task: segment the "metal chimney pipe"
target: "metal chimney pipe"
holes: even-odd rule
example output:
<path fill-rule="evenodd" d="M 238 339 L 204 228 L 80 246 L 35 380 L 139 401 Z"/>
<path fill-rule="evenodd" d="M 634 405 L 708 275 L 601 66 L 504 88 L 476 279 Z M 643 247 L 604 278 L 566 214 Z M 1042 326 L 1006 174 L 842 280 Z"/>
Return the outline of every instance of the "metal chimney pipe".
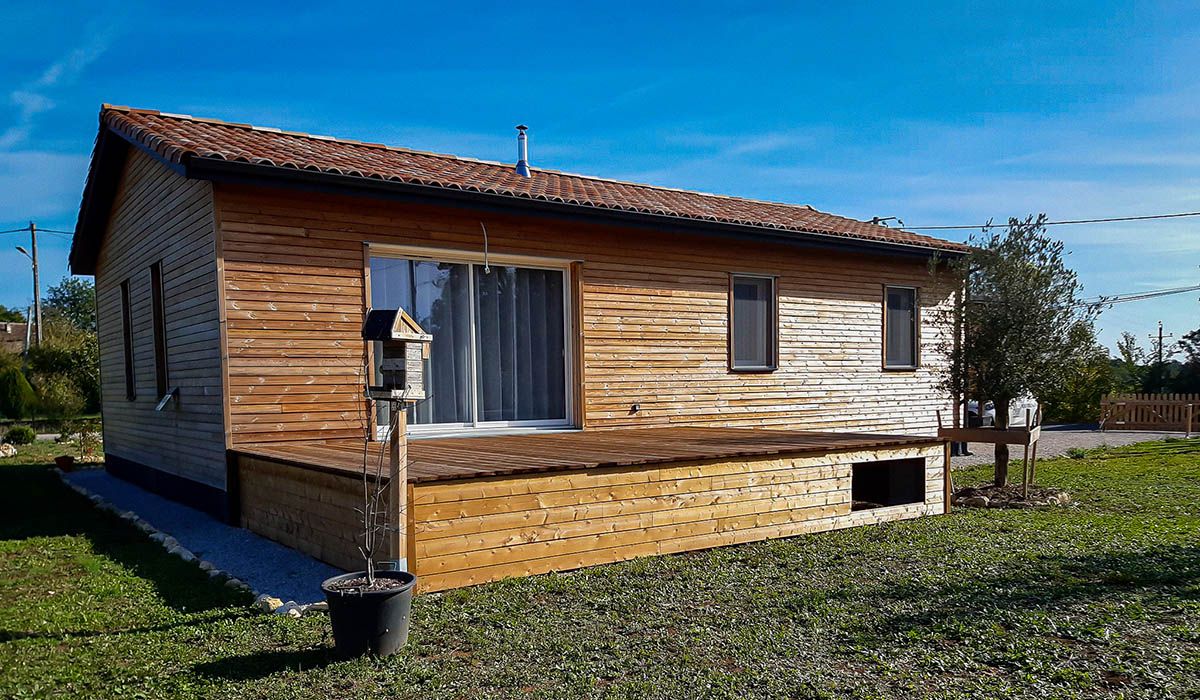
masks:
<path fill-rule="evenodd" d="M 524 125 L 519 125 L 515 127 L 519 132 L 517 137 L 518 145 L 518 159 L 515 168 L 516 173 L 521 176 L 527 178 L 531 177 L 531 172 L 529 166 L 528 160 L 527 137 L 526 132 L 528 127 Z"/>

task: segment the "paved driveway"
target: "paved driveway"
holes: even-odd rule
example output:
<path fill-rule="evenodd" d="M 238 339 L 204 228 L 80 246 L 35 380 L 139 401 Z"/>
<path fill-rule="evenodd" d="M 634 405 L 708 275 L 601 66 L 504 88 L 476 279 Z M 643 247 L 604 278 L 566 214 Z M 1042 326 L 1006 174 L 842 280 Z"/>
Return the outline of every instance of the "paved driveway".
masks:
<path fill-rule="evenodd" d="M 1160 440 L 1167 437 L 1182 437 L 1184 433 L 1178 432 L 1127 431 L 1111 431 L 1101 432 L 1093 425 L 1044 426 L 1039 442 L 1038 451 L 1039 460 L 1062 455 L 1072 448 L 1095 448 L 1103 445 L 1118 446 L 1147 441 Z M 994 463 L 994 446 L 989 444 L 971 443 L 969 448 L 973 455 L 953 457 L 952 464 L 954 468 Z M 1024 447 L 1010 446 L 1010 459 L 1021 460 Z"/>

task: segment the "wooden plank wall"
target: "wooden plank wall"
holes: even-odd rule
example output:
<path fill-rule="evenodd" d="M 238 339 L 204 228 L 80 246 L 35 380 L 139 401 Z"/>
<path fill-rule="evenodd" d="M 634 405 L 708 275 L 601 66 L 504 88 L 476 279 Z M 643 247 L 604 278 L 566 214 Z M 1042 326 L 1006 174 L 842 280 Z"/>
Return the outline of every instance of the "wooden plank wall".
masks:
<path fill-rule="evenodd" d="M 360 334 L 365 302 L 363 245 L 359 234 L 344 232 L 336 221 L 320 225 L 324 213 L 307 207 L 303 224 L 322 228 L 315 236 L 279 208 L 266 215 L 256 214 L 261 208 L 255 197 L 233 198 L 221 187 L 217 205 L 221 239 L 227 339 L 231 444 L 302 439 L 328 439 L 362 436 L 369 421 L 362 393 L 365 350 Z"/>
<path fill-rule="evenodd" d="M 934 445 L 801 456 L 679 462 L 658 465 L 570 471 L 412 484 L 410 496 L 411 565 L 420 578 L 420 591 L 437 591 L 506 578 L 573 569 L 645 556 L 687 551 L 942 513 L 945 505 L 942 445 Z M 362 566 L 355 539 L 361 529 L 354 510 L 361 498 L 361 483 L 354 476 L 329 474 L 275 463 L 268 459 L 240 456 L 243 526 L 341 568 L 356 569 Z M 851 512 L 851 468 L 855 462 L 913 458 L 926 459 L 925 502 Z"/>
<path fill-rule="evenodd" d="M 286 466 L 269 460 L 239 456 L 238 470 L 240 481 L 241 526 L 344 570 L 363 570 L 363 561 L 358 547 L 362 529 L 360 517 L 356 509 L 362 507 L 362 481 L 352 475 L 338 475 Z"/>
<path fill-rule="evenodd" d="M 415 526 L 415 566 L 423 591 L 436 591 L 501 579 L 571 569 L 645 556 L 709 548 L 944 512 L 941 445 L 809 456 L 674 463 L 656 467 L 640 467 L 415 484 L 411 504 Z M 924 457 L 926 461 L 926 502 L 851 512 L 851 469 L 854 462 Z"/>
<path fill-rule="evenodd" d="M 130 152 L 95 272 L 103 397 L 105 452 L 223 489 L 226 471 L 219 321 L 219 300 L 211 184 L 179 177 L 135 148 Z M 169 384 L 179 388 L 179 399 L 162 412 L 153 410 L 161 397 L 156 392 L 150 264 L 162 260 Z M 128 402 L 125 389 L 120 285 L 129 279 L 137 399 Z"/>
<path fill-rule="evenodd" d="M 889 432 L 934 435 L 936 409 L 952 414 L 948 399 L 935 385 L 946 359 L 937 352 L 937 339 L 948 330 L 934 326 L 932 309 L 951 303 L 950 284 L 934 284 L 925 261 L 809 250 L 775 244 L 740 242 L 609 226 L 563 223 L 541 218 L 486 215 L 369 199 L 221 185 L 216 190 L 224 259 L 233 443 L 360 435 L 368 422 L 358 385 L 364 351 L 358 337 L 364 297 L 363 242 L 442 247 L 453 250 L 482 251 L 479 221 L 485 219 L 492 252 L 579 260 L 584 418 L 587 428 L 676 425 L 774 426 L 798 429 Z M 733 374 L 727 370 L 728 273 L 745 272 L 779 275 L 780 370 L 767 374 Z M 925 309 L 921 331 L 922 367 L 915 371 L 884 371 L 881 366 L 883 284 L 917 285 Z"/>

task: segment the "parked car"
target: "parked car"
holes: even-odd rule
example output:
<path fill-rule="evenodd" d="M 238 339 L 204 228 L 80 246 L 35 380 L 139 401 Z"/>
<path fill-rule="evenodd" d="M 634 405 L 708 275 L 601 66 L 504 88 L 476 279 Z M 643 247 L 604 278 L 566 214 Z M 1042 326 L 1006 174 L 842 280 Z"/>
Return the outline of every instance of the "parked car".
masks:
<path fill-rule="evenodd" d="M 1025 426 L 1026 412 L 1028 410 L 1032 421 L 1036 416 L 1038 408 L 1038 401 L 1031 396 L 1017 399 L 1010 402 L 1008 426 L 1013 427 Z M 968 401 L 968 427 L 990 427 L 995 425 L 995 409 L 994 402 L 988 401 L 984 403 L 982 414 L 980 414 L 978 400 Z"/>

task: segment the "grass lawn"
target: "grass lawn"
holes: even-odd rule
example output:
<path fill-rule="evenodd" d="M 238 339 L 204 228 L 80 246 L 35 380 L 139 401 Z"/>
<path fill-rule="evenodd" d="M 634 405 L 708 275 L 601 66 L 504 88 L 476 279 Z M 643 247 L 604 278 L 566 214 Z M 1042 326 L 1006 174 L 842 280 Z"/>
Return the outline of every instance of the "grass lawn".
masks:
<path fill-rule="evenodd" d="M 916 697 L 1200 697 L 1200 440 L 1147 443 L 1042 463 L 1041 482 L 1070 489 L 1079 500 L 1078 508 L 1040 511 L 958 511 L 948 516 L 622 563 L 565 575 L 540 576 L 416 598 L 411 643 L 398 658 L 333 660 L 327 617 L 288 619 L 251 613 L 245 599 L 208 580 L 197 568 L 168 556 L 144 536 L 67 490 L 34 455 L 0 462 L 0 697 L 387 697 L 404 698 L 545 697 L 911 698 Z M 958 482 L 983 481 L 985 470 L 957 474 Z"/>

